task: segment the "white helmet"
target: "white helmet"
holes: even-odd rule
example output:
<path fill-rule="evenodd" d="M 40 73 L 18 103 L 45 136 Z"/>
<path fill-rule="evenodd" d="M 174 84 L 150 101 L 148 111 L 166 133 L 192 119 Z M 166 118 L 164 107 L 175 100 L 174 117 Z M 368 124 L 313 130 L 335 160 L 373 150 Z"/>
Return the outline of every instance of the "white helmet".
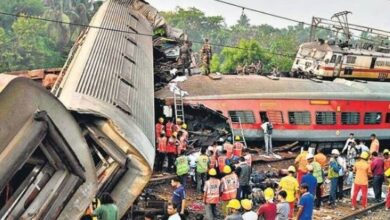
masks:
<path fill-rule="evenodd" d="M 339 150 L 337 149 L 333 149 L 331 152 L 332 155 L 336 155 L 339 156 L 340 154 Z"/>
<path fill-rule="evenodd" d="M 307 160 L 315 158 L 314 157 L 314 155 L 312 154 L 307 154 L 306 159 Z"/>

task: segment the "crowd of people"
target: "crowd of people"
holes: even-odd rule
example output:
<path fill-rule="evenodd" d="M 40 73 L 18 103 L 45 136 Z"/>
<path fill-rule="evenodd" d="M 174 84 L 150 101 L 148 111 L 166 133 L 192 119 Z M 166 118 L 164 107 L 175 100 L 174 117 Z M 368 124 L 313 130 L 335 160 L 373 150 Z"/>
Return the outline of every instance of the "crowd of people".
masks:
<path fill-rule="evenodd" d="M 186 155 L 186 144 L 180 142 L 189 140 L 179 138 L 173 133 L 178 132 L 184 133 L 187 126 L 178 119 L 174 125 L 169 119 L 165 125 L 162 120 L 156 126 L 157 141 L 160 156 L 158 160 L 162 160 L 164 152 L 160 144 L 161 139 L 164 147 L 168 135 L 171 143 L 176 142 L 176 152 L 172 152 L 173 156 L 170 161 L 168 169 L 175 171 L 177 176 L 170 182 L 174 190 L 168 208 L 169 219 L 186 219 L 188 215 L 186 207 L 186 190 L 192 185 L 202 197 L 198 199 L 203 201 L 205 209 L 204 213 L 196 218 L 212 220 L 223 218 L 229 220 L 254 220 L 260 218 L 265 220 L 284 219 L 312 219 L 314 210 L 318 210 L 324 205 L 322 199 L 324 193 L 326 182 L 330 182 L 328 206 L 335 209 L 337 203 L 344 200 L 344 186 L 345 182 L 352 185 L 351 198 L 351 207 L 354 211 L 357 207 L 357 197 L 361 192 L 361 208 L 367 208 L 367 190 L 371 177 L 375 196 L 376 202 L 382 202 L 382 185 L 386 177 L 390 178 L 390 167 L 389 150 L 384 150 L 379 156 L 379 142 L 375 135 L 371 135 L 371 143 L 370 147 L 365 146 L 363 141 L 355 139 L 354 134 L 351 134 L 341 152 L 337 149 L 332 150 L 329 158 L 324 154 L 323 149 L 319 148 L 314 153 L 305 146 L 295 160 L 295 164 L 288 167 L 286 176 L 282 177 L 277 187 L 268 186 L 263 192 L 264 202 L 259 205 L 252 203 L 251 177 L 252 169 L 252 156 L 241 141 L 241 137 L 237 136 L 233 140 L 229 137 L 225 139 L 221 138 L 210 146 L 202 147 L 198 154 Z M 386 210 L 390 208 L 390 189 L 387 196 Z M 188 138 L 188 131 L 184 136 Z"/>

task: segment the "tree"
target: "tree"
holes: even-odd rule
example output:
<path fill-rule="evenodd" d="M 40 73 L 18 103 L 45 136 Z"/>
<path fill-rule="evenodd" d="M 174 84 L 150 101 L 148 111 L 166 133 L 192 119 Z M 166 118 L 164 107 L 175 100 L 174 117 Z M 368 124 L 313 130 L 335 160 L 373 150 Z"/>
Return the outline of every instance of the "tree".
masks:
<path fill-rule="evenodd" d="M 214 73 L 219 71 L 221 63 L 220 62 L 220 58 L 218 54 L 213 54 L 210 65 L 211 72 L 215 72 Z"/>

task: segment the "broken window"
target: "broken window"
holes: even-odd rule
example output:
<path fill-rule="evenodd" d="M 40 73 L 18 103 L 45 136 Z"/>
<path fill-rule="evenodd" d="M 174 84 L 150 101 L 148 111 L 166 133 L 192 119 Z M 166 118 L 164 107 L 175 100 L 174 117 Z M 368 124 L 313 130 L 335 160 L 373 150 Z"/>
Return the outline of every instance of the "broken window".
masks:
<path fill-rule="evenodd" d="M 366 112 L 365 115 L 364 120 L 364 124 L 380 124 L 381 120 L 381 113 L 379 112 Z"/>
<path fill-rule="evenodd" d="M 344 125 L 356 125 L 360 123 L 360 113 L 358 112 L 342 112 L 341 115 L 341 123 Z"/>
<path fill-rule="evenodd" d="M 228 113 L 230 117 L 232 122 L 234 123 L 238 123 L 240 122 L 244 124 L 247 123 L 245 124 L 255 123 L 255 119 L 254 115 L 252 111 L 229 111 Z"/>
<path fill-rule="evenodd" d="M 323 125 L 332 125 L 336 124 L 336 113 L 334 112 L 316 112 L 316 124 Z"/>
<path fill-rule="evenodd" d="M 295 112 L 288 112 L 289 119 L 289 123 L 291 124 L 298 125 L 310 125 L 311 123 L 310 112 L 308 111 L 299 111 Z"/>

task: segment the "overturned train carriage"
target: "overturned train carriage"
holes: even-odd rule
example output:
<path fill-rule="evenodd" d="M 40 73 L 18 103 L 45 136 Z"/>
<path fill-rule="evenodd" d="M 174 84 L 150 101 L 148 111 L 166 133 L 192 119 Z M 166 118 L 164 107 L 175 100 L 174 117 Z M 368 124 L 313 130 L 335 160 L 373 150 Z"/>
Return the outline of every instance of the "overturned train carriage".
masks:
<path fill-rule="evenodd" d="M 104 3 L 91 21 L 91 25 L 102 28 L 88 28 L 73 49 L 65 66 L 51 93 L 28 79 L 4 75 L 0 75 L 0 118 L 1 122 L 0 131 L 0 161 L 1 165 L 0 178 L 1 195 L 0 208 L 0 217 L 7 219 L 79 219 L 94 197 L 104 192 L 110 192 L 118 204 L 120 216 L 124 215 L 150 179 L 155 156 L 154 139 L 153 64 L 152 36 L 152 26 L 143 15 L 132 9 L 132 0 L 111 0 Z"/>

